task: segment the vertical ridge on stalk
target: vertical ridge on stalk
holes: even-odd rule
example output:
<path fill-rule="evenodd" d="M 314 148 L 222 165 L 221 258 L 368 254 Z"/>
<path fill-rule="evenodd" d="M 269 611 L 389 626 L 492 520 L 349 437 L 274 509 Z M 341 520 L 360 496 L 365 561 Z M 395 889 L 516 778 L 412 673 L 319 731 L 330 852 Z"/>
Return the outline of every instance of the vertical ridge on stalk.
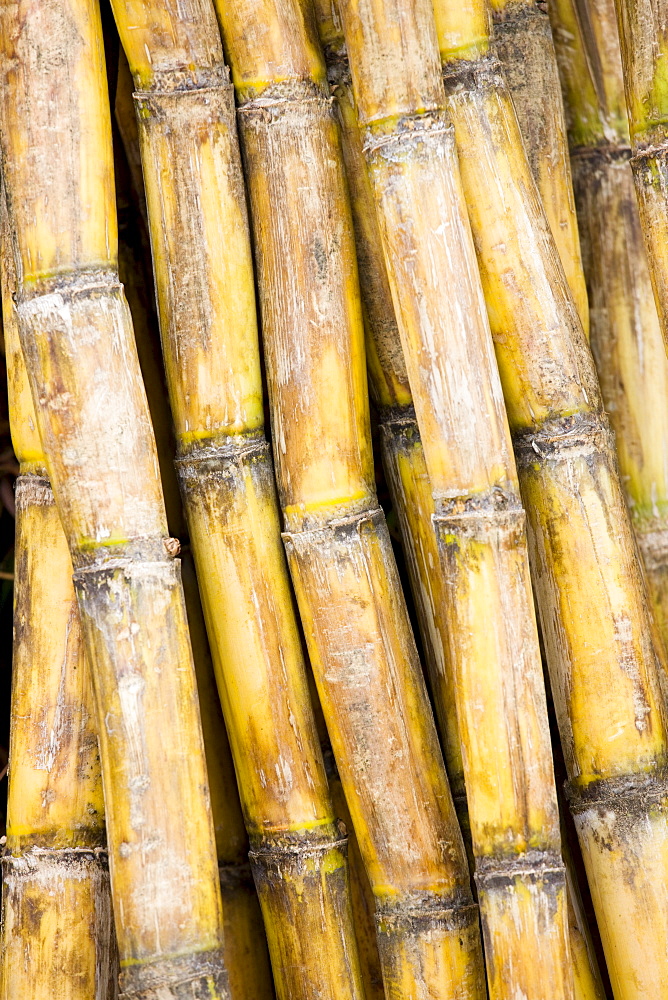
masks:
<path fill-rule="evenodd" d="M 454 124 L 461 174 L 499 366 L 527 516 L 532 575 L 569 783 L 569 794 L 611 975 L 620 998 L 638 997 L 666 987 L 668 967 L 665 947 L 668 913 L 666 882 L 668 823 L 665 769 L 668 729 L 661 684 L 665 671 L 664 653 L 652 616 L 592 357 L 528 163 L 508 89 L 492 55 L 463 62 L 450 56 L 445 35 L 441 39 L 448 103 Z M 436 0 L 444 20 L 456 0 Z"/>
<path fill-rule="evenodd" d="M 143 1000 L 228 997 L 222 958 L 222 912 L 194 672 L 175 540 L 168 538 L 156 450 L 127 304 L 117 274 L 117 240 L 110 120 L 99 9 L 92 0 L 19 0 L 0 11 L 0 53 L 3 166 L 18 276 L 17 303 L 20 337 L 51 481 L 71 556 L 87 660 L 93 679 L 103 775 L 114 914 L 121 967 L 121 994 Z"/>
<path fill-rule="evenodd" d="M 490 0 L 495 26 L 495 48 L 503 68 L 524 141 L 528 159 L 584 331 L 588 334 L 589 324 L 587 290 L 583 272 L 578 227 L 558 70 L 548 13 L 553 5 L 542 0 Z M 486 36 L 485 29 L 479 26 L 480 37 Z"/>
<path fill-rule="evenodd" d="M 48 479 L 18 335 L 13 296 L 16 284 L 5 216 L 0 223 L 0 262 L 4 342 L 7 362 L 11 435 L 20 470 L 16 490 L 15 592 L 13 665 L 6 847 L 3 856 L 3 914 L 0 947 L 0 994 L 1 998 L 58 996 L 66 1000 L 115 1000 L 117 968 L 106 848 L 102 781 L 90 679 L 86 667 L 78 612 L 72 582 L 71 561 Z"/>
<path fill-rule="evenodd" d="M 201 0 L 188 12 L 176 3 L 117 0 L 112 4 L 137 90 L 135 95 L 165 366 L 177 441 L 177 468 L 196 562 L 218 687 L 228 729 L 251 850 L 251 861 L 264 917 L 277 992 L 281 1000 L 362 1000 L 363 994 L 349 906 L 345 839 L 335 823 L 315 727 L 281 539 L 272 468 L 263 430 L 262 390 L 250 242 L 236 132 L 234 102 L 213 5 Z"/>
<path fill-rule="evenodd" d="M 484 991 L 475 908 L 472 904 L 466 861 L 386 527 L 374 491 L 361 314 L 353 238 L 339 142 L 313 16 L 306 2 L 218 3 L 217 7 L 238 102 L 238 118 L 249 194 L 272 421 L 272 435 L 288 558 L 321 702 L 347 802 L 376 903 L 378 936 L 386 992 L 394 998 L 458 993 L 463 997 L 481 997 Z"/>

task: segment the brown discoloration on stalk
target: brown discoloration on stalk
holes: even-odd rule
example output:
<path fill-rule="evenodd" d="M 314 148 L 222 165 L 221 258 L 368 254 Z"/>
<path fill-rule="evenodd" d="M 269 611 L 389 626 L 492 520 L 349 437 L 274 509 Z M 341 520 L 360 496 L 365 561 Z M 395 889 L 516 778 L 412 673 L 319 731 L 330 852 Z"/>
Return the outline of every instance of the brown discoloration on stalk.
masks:
<path fill-rule="evenodd" d="M 25 0 L 2 11 L 3 128 L 4 171 L 19 270 L 18 307 L 20 334 L 54 491 L 72 557 L 86 653 L 93 677 L 104 780 L 115 919 L 125 993 L 136 998 L 226 996 L 225 975 L 221 958 L 222 919 L 213 829 L 208 811 L 208 789 L 192 661 L 178 564 L 167 557 L 164 541 L 168 538 L 156 451 L 127 307 L 115 273 L 116 237 L 109 117 L 98 10 L 86 0 L 53 0 L 41 5 Z M 168 719 L 170 739 L 161 739 Z M 175 816 L 165 805 L 179 803 Z"/>
<path fill-rule="evenodd" d="M 360 279 L 370 391 L 379 410 L 383 462 L 394 508 L 397 512 L 425 654 L 426 665 L 447 770 L 459 818 L 469 840 L 462 759 L 455 709 L 454 678 L 447 656 L 443 596 L 444 581 L 432 521 L 434 506 L 412 400 L 384 259 L 371 183 L 367 171 L 338 9 L 326 0 L 316 6 L 319 31 L 325 49 L 328 77 L 341 130 L 343 156 L 350 195 Z"/>
<path fill-rule="evenodd" d="M 343 6 L 347 45 L 352 49 L 352 73 L 358 112 L 366 131 L 366 150 L 404 354 L 429 475 L 446 582 L 442 593 L 444 616 L 448 622 L 449 659 L 453 667 L 478 882 L 484 879 L 485 859 L 512 882 L 512 906 L 500 902 L 507 889 L 486 881 L 482 912 L 486 936 L 502 943 L 488 954 L 489 977 L 497 997 L 529 985 L 514 954 L 532 938 L 542 956 L 541 987 L 547 996 L 570 995 L 566 960 L 563 876 L 558 859 L 559 841 L 544 697 L 516 477 L 462 193 L 457 176 L 453 137 L 445 112 L 434 31 L 427 5 L 401 11 L 402 45 L 384 45 L 381 65 L 374 40 L 387 38 L 386 11 L 351 2 Z M 554 871 L 556 908 L 543 899 L 543 880 L 526 885 L 522 858 L 535 849 L 539 871 Z M 478 625 L 483 606 L 496 623 L 485 642 Z M 452 297 L 426 293 L 445 285 L 458 290 Z M 551 914 L 549 929 L 540 914 Z M 495 788 L 487 780 L 490 772 L 496 776 Z"/>
<path fill-rule="evenodd" d="M 664 339 L 668 344 L 668 258 L 666 254 L 668 234 L 668 74 L 666 67 L 666 56 L 668 52 L 668 6 L 664 0 L 617 0 L 616 6 L 624 74 L 624 82 L 633 157 L 631 161 L 634 176 L 642 229 L 647 251 L 647 260 Z"/>
<path fill-rule="evenodd" d="M 583 328 L 587 333 L 589 324 L 587 291 L 583 271 L 562 98 L 554 46 L 546 4 L 540 0 L 490 0 L 494 14 L 494 46 L 500 59 L 518 119 L 528 159 Z"/>
<path fill-rule="evenodd" d="M 204 12 L 209 50 L 216 53 L 215 67 L 205 63 L 201 45 L 192 43 L 186 54 L 192 76 L 186 84 L 177 66 L 145 76 L 145 55 L 131 27 L 137 18 L 148 23 L 162 5 L 138 2 L 139 15 L 119 3 L 114 7 L 139 92 L 136 100 L 166 372 L 177 437 L 177 466 L 197 568 L 217 683 L 230 738 L 245 823 L 253 844 L 252 865 L 262 908 L 278 995 L 283 998 L 361 998 L 362 990 L 349 906 L 345 856 L 340 850 L 310 703 L 300 642 L 285 564 L 271 463 L 263 432 L 263 407 L 252 266 L 244 190 L 237 143 L 234 105 L 212 5 Z M 148 31 L 144 39 L 151 58 L 155 49 L 160 63 L 161 38 Z M 181 12 L 169 7 L 175 35 L 182 36 Z"/>
<path fill-rule="evenodd" d="M 89 675 L 84 660 L 82 635 L 71 577 L 72 563 L 48 481 L 40 476 L 44 460 L 19 340 L 14 298 L 16 283 L 3 198 L 0 242 L 4 339 L 8 371 L 12 441 L 23 472 L 16 485 L 15 589 L 10 764 L 0 960 L 2 998 L 58 995 L 70 1000 L 112 1000 L 116 995 L 116 957 L 106 856 L 101 773 Z"/>
<path fill-rule="evenodd" d="M 603 401 L 615 434 L 622 481 L 645 564 L 655 615 L 665 643 L 668 638 L 668 465 L 664 445 L 668 429 L 668 362 L 653 298 L 630 165 L 630 139 L 624 101 L 622 69 L 613 0 L 597 0 L 586 7 L 576 0 L 560 0 L 551 12 L 565 100 L 584 265 L 591 307 L 591 344 L 600 378 Z"/>
<path fill-rule="evenodd" d="M 577 799 L 593 781 L 614 776 L 651 785 L 665 758 L 667 729 L 660 684 L 665 668 L 661 646 L 652 618 L 591 355 L 550 237 L 507 93 L 493 67 L 480 60 L 473 66 L 450 64 L 448 86 L 462 173 L 515 446 L 523 498 L 527 509 L 532 572 L 565 758 Z M 662 963 L 664 915 L 660 906 L 646 909 L 647 924 L 634 926 L 624 960 L 633 963 L 634 939 L 642 940 Z M 621 868 L 614 868 L 600 895 L 604 922 L 619 911 L 614 879 L 622 877 Z M 620 799 L 610 815 L 628 814 L 643 839 L 650 817 Z M 588 865 L 591 879 L 597 878 L 606 848 L 599 842 L 601 856 Z M 634 890 L 640 900 L 647 894 L 641 865 Z M 657 852 L 663 836 L 655 825 Z M 624 781 L 615 790 L 623 797 Z"/>
<path fill-rule="evenodd" d="M 382 952 L 386 991 L 413 993 L 441 988 L 443 967 L 466 996 L 478 996 L 482 988 L 476 929 L 461 946 L 452 926 L 435 935 L 441 910 L 471 904 L 465 860 L 384 524 L 375 511 L 364 363 L 364 346 L 353 236 L 342 169 L 339 136 L 327 96 L 324 63 L 317 53 L 316 27 L 296 2 L 267 8 L 260 4 L 220 4 L 219 13 L 240 105 L 239 118 L 249 188 L 280 500 L 284 511 L 289 558 L 320 695 L 365 865 L 379 906 L 386 896 L 396 899 L 397 929 Z M 268 39 L 287 39 L 278 52 Z M 413 907 L 421 913 L 421 921 L 411 921 Z M 312 63 L 309 78 L 304 79 L 304 66 Z"/>

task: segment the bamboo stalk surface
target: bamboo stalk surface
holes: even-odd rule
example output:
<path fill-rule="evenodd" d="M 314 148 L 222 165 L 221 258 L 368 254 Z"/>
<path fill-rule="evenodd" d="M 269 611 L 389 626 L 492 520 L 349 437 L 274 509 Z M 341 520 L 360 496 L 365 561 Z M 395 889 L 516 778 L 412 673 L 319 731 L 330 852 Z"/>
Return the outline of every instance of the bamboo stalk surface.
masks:
<path fill-rule="evenodd" d="M 466 861 L 386 527 L 374 491 L 364 360 L 364 342 L 352 227 L 343 173 L 339 135 L 330 104 L 325 68 L 310 7 L 287 0 L 280 3 L 225 3 L 217 6 L 237 97 L 239 125 L 249 194 L 272 422 L 272 436 L 288 558 L 321 703 L 360 850 L 374 894 L 379 946 L 386 992 L 392 998 L 447 994 L 458 990 L 462 997 L 480 997 L 484 991 L 476 915 L 470 892 Z"/>
<path fill-rule="evenodd" d="M 277 991 L 282 999 L 363 997 L 351 917 L 345 840 L 335 823 L 315 727 L 281 539 L 272 468 L 263 430 L 262 390 L 251 254 L 233 100 L 213 6 L 201 1 L 189 15 L 175 3 L 117 2 L 113 7 L 136 87 L 135 101 L 146 190 L 164 359 L 177 440 L 177 467 L 198 571 L 217 681 L 230 738 L 255 877 L 264 916 Z"/>
<path fill-rule="evenodd" d="M 215 848 L 193 666 L 176 545 L 168 536 L 156 451 L 128 310 L 116 272 L 117 245 L 110 122 L 99 11 L 91 0 L 26 1 L 1 8 L 0 61 L 2 76 L 2 138 L 5 178 L 18 273 L 19 331 L 50 477 L 70 551 L 87 658 L 93 678 L 104 783 L 114 914 L 120 956 L 122 995 L 147 1000 L 228 996 L 221 955 L 222 917 Z"/>

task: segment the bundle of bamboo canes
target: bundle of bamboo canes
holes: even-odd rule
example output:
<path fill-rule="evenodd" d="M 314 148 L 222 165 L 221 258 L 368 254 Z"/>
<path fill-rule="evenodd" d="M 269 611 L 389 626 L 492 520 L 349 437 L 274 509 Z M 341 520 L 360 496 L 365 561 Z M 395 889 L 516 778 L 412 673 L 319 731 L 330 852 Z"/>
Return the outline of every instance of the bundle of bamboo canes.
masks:
<path fill-rule="evenodd" d="M 12 437 L 17 457 L 13 690 L 0 958 L 0 999 L 229 1000 L 351 1000 L 602 1000 L 604 993 L 559 815 L 543 669 L 544 658 L 569 800 L 615 1000 L 668 997 L 668 671 L 662 640 L 668 640 L 668 455 L 667 258 L 665 0 L 513 0 L 113 0 L 105 22 L 96 0 L 15 0 L 0 7 L 1 279 Z M 407 594 L 376 488 L 373 424 L 407 563 Z M 140 227 L 118 256 L 116 198 L 126 230 Z M 115 116 L 112 126 L 105 64 L 108 59 Z M 146 303 L 153 274 L 158 314 Z"/>

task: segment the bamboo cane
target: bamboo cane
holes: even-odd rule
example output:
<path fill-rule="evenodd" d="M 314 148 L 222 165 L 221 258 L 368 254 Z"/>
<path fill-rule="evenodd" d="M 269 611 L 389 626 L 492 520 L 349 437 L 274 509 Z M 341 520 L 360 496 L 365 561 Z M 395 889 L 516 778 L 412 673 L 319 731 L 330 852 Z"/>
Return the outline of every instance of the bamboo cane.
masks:
<path fill-rule="evenodd" d="M 528 520 L 532 567 L 554 700 L 570 784 L 569 792 L 613 984 L 619 998 L 659 995 L 668 988 L 668 956 L 665 948 L 668 914 L 668 832 L 665 776 L 666 712 L 660 689 L 666 662 L 652 617 L 592 358 L 528 166 L 510 97 L 491 55 L 461 61 L 446 31 L 440 37 L 462 176 L 505 395 Z M 442 3 L 439 24 L 458 6 Z"/>
<path fill-rule="evenodd" d="M 625 92 L 632 152 L 631 163 L 651 280 L 664 339 L 668 345 L 668 122 L 668 96 L 666 58 L 668 47 L 668 0 L 615 0 L 624 75 Z"/>
<path fill-rule="evenodd" d="M 335 824 L 313 718 L 282 545 L 269 451 L 263 435 L 263 407 L 251 256 L 233 102 L 213 7 L 201 2 L 192 22 L 172 4 L 115 2 L 113 9 L 138 92 L 136 98 L 165 364 L 177 437 L 177 464 L 199 576 L 220 695 L 228 726 L 251 849 L 251 859 L 264 915 L 277 990 L 282 998 L 363 997 L 349 903 L 344 839 Z"/>
<path fill-rule="evenodd" d="M 589 308 L 581 254 L 563 107 L 558 69 L 548 13 L 553 5 L 542 0 L 490 0 L 495 26 L 495 45 L 513 101 L 529 162 L 585 334 L 589 329 Z M 478 25 L 478 40 L 484 40 L 488 35 L 482 19 Z M 474 0 L 473 9 L 480 9 Z M 464 6 L 462 16 L 467 17 Z"/>
<path fill-rule="evenodd" d="M 384 259 L 370 180 L 367 173 L 339 11 L 330 0 L 321 0 L 314 5 L 327 68 L 327 74 L 341 132 L 342 150 L 350 197 L 360 281 L 370 391 L 379 415 L 383 467 L 398 520 L 424 652 L 425 662 L 446 769 L 467 851 L 471 849 L 461 747 L 457 726 L 453 672 L 448 661 L 443 592 L 445 583 L 432 522 L 434 505 L 399 336 Z"/>
<path fill-rule="evenodd" d="M 223 905 L 224 929 L 223 956 L 229 982 L 230 1000 L 259 1000 L 273 996 L 271 970 L 259 903 L 248 860 L 249 845 L 240 804 L 232 758 L 221 709 L 193 562 L 174 464 L 175 441 L 160 345 L 157 311 L 150 307 L 154 297 L 148 230 L 142 231 L 146 212 L 137 126 L 134 109 L 132 76 L 121 49 L 114 107 L 122 149 L 115 148 L 117 201 L 119 224 L 119 273 L 130 308 L 144 382 L 156 441 L 170 534 L 181 540 L 181 567 L 189 629 L 195 667 Z"/>
<path fill-rule="evenodd" d="M 222 919 L 214 839 L 192 661 L 175 543 L 168 539 L 156 452 L 127 306 L 116 273 L 116 239 L 110 121 L 99 14 L 91 0 L 55 0 L 46 4 L 24 0 L 1 9 L 2 135 L 5 176 L 18 269 L 19 331 L 51 479 L 71 555 L 87 660 L 91 664 L 100 738 L 115 921 L 121 962 L 121 992 L 146 1000 L 227 996 L 221 957 Z"/>
<path fill-rule="evenodd" d="M 434 504 L 417 426 L 387 277 L 370 181 L 367 175 L 340 19 L 336 5 L 324 0 L 316 5 L 319 31 L 326 58 L 329 82 L 338 110 L 346 172 L 350 190 L 363 300 L 370 386 L 380 416 L 385 470 L 400 525 L 419 622 L 440 736 L 453 795 L 468 853 L 471 849 L 462 758 L 455 708 L 454 673 L 449 663 L 443 593 L 446 583 L 440 564 L 432 519 Z M 595 959 L 583 942 L 587 924 L 576 902 L 577 886 L 566 864 L 567 887 L 569 891 L 568 926 L 573 967 L 575 1000 L 596 1000 L 603 995 Z M 474 869 L 472 852 L 469 865 Z"/>
<path fill-rule="evenodd" d="M 614 0 L 593 0 L 586 6 L 572 0 L 559 0 L 550 7 L 567 113 L 574 181 L 585 267 L 591 304 L 591 344 L 600 379 L 603 398 L 615 435 L 622 481 L 645 566 L 656 619 L 668 649 L 668 460 L 664 444 L 668 434 L 668 362 L 654 302 L 629 163 L 631 154 Z"/>
<path fill-rule="evenodd" d="M 84 661 L 81 630 L 72 581 L 71 560 L 48 481 L 20 344 L 12 295 L 16 282 L 3 218 L 0 254 L 3 317 L 12 440 L 21 469 L 16 489 L 15 594 L 10 763 L 6 849 L 2 861 L 4 881 L 0 974 L 0 997 L 4 1000 L 27 997 L 56 997 L 60 1000 L 113 1000 L 116 996 L 117 969 L 106 850 L 101 772 L 90 682 Z"/>
<path fill-rule="evenodd" d="M 559 852 L 559 830 L 539 648 L 530 587 L 523 516 L 492 347 L 456 165 L 453 137 L 444 112 L 445 96 L 440 75 L 432 9 L 427 5 L 399 6 L 349 2 L 342 7 L 358 115 L 365 132 L 365 151 L 374 187 L 390 282 L 435 505 L 435 518 L 448 585 L 445 591 L 451 660 L 456 677 L 457 711 L 486 948 L 489 987 L 493 996 L 572 997 L 572 979 L 567 948 L 564 873 Z M 401 45 L 393 25 L 401 23 Z"/>
<path fill-rule="evenodd" d="M 319 694 L 351 817 L 375 898 L 378 939 L 386 994 L 393 997 L 445 996 L 480 997 L 484 990 L 476 911 L 472 903 L 465 856 L 384 519 L 375 498 L 364 364 L 364 345 L 352 228 L 343 176 L 338 132 L 331 110 L 324 67 L 311 8 L 298 2 L 256 3 L 222 3 L 217 6 L 239 106 L 238 114 L 250 201 L 279 493 L 283 509 L 287 552 Z"/>

